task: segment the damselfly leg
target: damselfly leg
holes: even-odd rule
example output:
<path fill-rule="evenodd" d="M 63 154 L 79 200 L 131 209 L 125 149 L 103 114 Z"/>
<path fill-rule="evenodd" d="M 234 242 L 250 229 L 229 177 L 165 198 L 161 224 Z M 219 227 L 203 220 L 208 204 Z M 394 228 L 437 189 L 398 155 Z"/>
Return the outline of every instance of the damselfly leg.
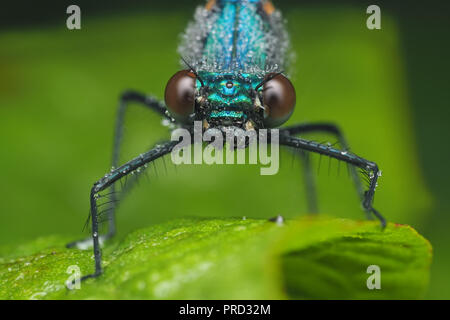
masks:
<path fill-rule="evenodd" d="M 310 124 L 301 124 L 280 129 L 283 132 L 288 132 L 289 135 L 294 136 L 311 133 L 327 133 L 333 135 L 337 139 L 340 146 L 345 152 L 349 152 L 350 150 L 349 146 L 341 130 L 337 125 L 330 123 L 312 123 Z M 318 212 L 317 199 L 315 188 L 315 183 L 314 178 L 309 160 L 308 154 L 301 151 L 300 153 L 304 167 L 305 180 L 308 203 L 308 208 L 310 213 Z M 359 197 L 363 202 L 364 196 L 364 190 L 356 169 L 353 165 L 347 164 L 353 181 Z M 372 220 L 372 214 L 367 212 L 366 211 L 367 218 Z"/>
<path fill-rule="evenodd" d="M 121 94 L 116 118 L 116 122 L 114 136 L 112 160 L 112 166 L 113 170 L 118 167 L 123 134 L 124 123 L 127 111 L 129 111 L 130 103 L 134 103 L 147 109 L 155 112 L 159 115 L 171 121 L 171 119 L 167 114 L 164 104 L 152 96 L 148 96 L 132 90 L 128 90 Z M 111 191 L 109 194 L 109 208 L 105 211 L 106 219 L 108 222 L 108 230 L 106 234 L 99 236 L 100 243 L 113 237 L 116 233 L 115 212 L 119 202 L 119 198 L 116 184 L 111 185 Z M 65 246 L 69 248 L 78 247 L 88 247 L 91 243 L 91 238 L 72 242 Z M 141 173 L 137 173 L 134 178 L 134 180 L 127 183 L 127 190 L 121 190 L 122 198 L 124 193 L 132 188 L 133 182 L 137 180 L 140 174 Z"/>
<path fill-rule="evenodd" d="M 308 212 L 311 214 L 316 214 L 319 212 L 317 198 L 316 184 L 314 175 L 312 170 L 311 161 L 309 153 L 301 150 L 299 152 L 302 164 L 303 164 L 304 178 L 306 197 L 307 198 Z"/>
<path fill-rule="evenodd" d="M 383 217 L 372 205 L 375 191 L 380 171 L 376 163 L 367 160 L 350 153 L 346 150 L 340 150 L 327 145 L 324 145 L 316 142 L 294 137 L 284 130 L 280 134 L 280 145 L 291 147 L 301 150 L 317 153 L 326 156 L 342 161 L 350 165 L 361 168 L 365 172 L 367 172 L 369 180 L 369 185 L 368 190 L 364 192 L 362 203 L 363 209 L 369 214 L 373 214 L 380 222 L 383 229 L 386 225 L 386 221 Z"/>
<path fill-rule="evenodd" d="M 92 230 L 92 240 L 94 252 L 95 266 L 95 272 L 82 278 L 83 279 L 99 276 L 102 272 L 101 261 L 100 237 L 99 230 L 100 219 L 99 215 L 97 202 L 99 193 L 111 187 L 121 179 L 143 168 L 152 162 L 170 153 L 174 147 L 179 142 L 175 141 L 171 141 L 159 145 L 147 152 L 137 157 L 116 169 L 108 173 L 102 178 L 95 183 L 91 190 L 90 197 L 90 214 Z M 76 246 L 76 242 L 71 245 Z"/>
<path fill-rule="evenodd" d="M 123 133 L 124 123 L 127 110 L 129 109 L 130 103 L 135 103 L 157 113 L 169 120 L 172 120 L 167 114 L 165 105 L 154 97 L 145 95 L 135 91 L 128 90 L 121 95 L 117 114 L 115 131 L 114 136 L 114 140 L 112 160 L 112 168 L 117 168 L 119 164 L 119 158 Z M 111 207 L 107 214 L 108 214 L 108 231 L 104 238 L 106 240 L 114 236 L 116 232 L 115 213 L 119 200 L 116 186 L 114 183 L 111 188 Z"/>

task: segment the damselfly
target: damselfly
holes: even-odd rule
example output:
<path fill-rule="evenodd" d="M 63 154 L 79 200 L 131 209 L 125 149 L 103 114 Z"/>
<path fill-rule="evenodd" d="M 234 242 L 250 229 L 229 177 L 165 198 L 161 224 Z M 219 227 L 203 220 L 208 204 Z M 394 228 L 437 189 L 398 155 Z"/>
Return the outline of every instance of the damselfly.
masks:
<path fill-rule="evenodd" d="M 201 121 L 203 130 L 215 129 L 225 133 L 235 129 L 247 131 L 278 127 L 288 120 L 294 110 L 296 95 L 294 87 L 283 71 L 287 63 L 289 41 L 281 14 L 268 0 L 210 0 L 206 6 L 197 8 L 194 20 L 188 26 L 179 49 L 183 70 L 178 72 L 168 81 L 165 92 L 165 104 L 152 97 L 133 91 L 126 92 L 121 96 L 116 126 L 112 170 L 94 184 L 90 194 L 90 214 L 95 262 L 95 273 L 86 277 L 94 277 L 102 274 L 100 242 L 115 235 L 115 213 L 117 198 L 116 183 L 129 175 L 136 175 L 150 163 L 170 153 L 178 142 L 171 141 L 158 144 L 149 151 L 120 166 L 118 160 L 125 115 L 130 102 L 137 102 L 146 108 L 155 112 L 175 125 L 193 130 L 195 121 Z M 330 157 L 347 163 L 368 217 L 376 216 L 384 228 L 386 221 L 372 206 L 375 190 L 380 172 L 376 164 L 350 153 L 346 142 L 338 127 L 329 123 L 317 123 L 282 127 L 279 131 L 279 144 L 299 150 L 304 154 L 310 152 Z M 108 232 L 104 235 L 99 235 L 99 199 L 101 192 L 106 190 L 111 198 L 108 216 Z M 298 137 L 309 132 L 324 132 L 334 135 L 340 144 L 340 149 Z M 306 179 L 310 212 L 317 211 L 315 193 L 311 179 Z M 356 168 L 361 169 L 368 181 L 368 190 L 364 191 Z M 84 243 L 80 241 L 68 245 L 72 247 Z M 311 168 L 305 160 L 305 171 Z M 307 172 L 306 177 L 312 176 Z"/>

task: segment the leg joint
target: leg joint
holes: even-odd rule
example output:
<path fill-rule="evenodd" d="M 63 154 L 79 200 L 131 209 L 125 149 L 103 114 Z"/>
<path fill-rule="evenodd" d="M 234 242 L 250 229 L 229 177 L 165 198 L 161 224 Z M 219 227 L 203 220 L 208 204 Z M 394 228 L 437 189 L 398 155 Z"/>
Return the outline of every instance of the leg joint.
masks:
<path fill-rule="evenodd" d="M 131 90 L 125 90 L 120 96 L 120 100 L 123 101 L 128 101 L 132 100 L 137 101 L 143 101 L 143 96 L 135 91 Z"/>

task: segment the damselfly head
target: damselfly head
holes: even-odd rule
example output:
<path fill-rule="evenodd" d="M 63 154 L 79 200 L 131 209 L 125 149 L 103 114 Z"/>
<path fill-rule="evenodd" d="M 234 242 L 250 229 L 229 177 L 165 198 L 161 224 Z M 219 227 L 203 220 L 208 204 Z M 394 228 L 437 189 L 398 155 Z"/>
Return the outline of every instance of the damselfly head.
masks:
<path fill-rule="evenodd" d="M 169 81 L 166 87 L 165 94 L 166 104 L 172 116 L 181 123 L 188 124 L 196 120 L 204 121 L 208 124 L 208 128 L 215 128 L 234 127 L 246 130 L 279 126 L 289 119 L 294 109 L 296 101 L 295 89 L 290 81 L 283 74 L 269 74 L 264 77 L 252 74 L 221 73 L 211 72 L 196 72 L 184 70 L 176 73 Z"/>

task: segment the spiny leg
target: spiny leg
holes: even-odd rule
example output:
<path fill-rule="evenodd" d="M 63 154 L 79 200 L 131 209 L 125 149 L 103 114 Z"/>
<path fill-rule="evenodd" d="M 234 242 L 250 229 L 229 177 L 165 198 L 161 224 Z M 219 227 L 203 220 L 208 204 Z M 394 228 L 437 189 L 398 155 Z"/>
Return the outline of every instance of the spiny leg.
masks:
<path fill-rule="evenodd" d="M 312 170 L 311 165 L 311 161 L 310 157 L 308 153 L 304 151 L 300 151 L 300 155 L 303 166 L 304 172 L 304 179 L 306 188 L 306 192 L 308 208 L 308 212 L 313 214 L 318 213 L 318 208 L 317 195 L 315 181 Z"/>
<path fill-rule="evenodd" d="M 120 146 L 123 134 L 123 126 L 126 113 L 130 102 L 135 102 L 155 112 L 169 120 L 172 118 L 168 115 L 167 110 L 164 104 L 153 97 L 142 94 L 135 91 L 128 90 L 121 95 L 120 98 L 116 121 L 114 140 L 114 147 L 112 159 L 112 163 L 117 166 L 119 160 Z"/>
<path fill-rule="evenodd" d="M 125 92 L 121 95 L 117 114 L 114 138 L 112 161 L 112 166 L 113 170 L 119 166 L 119 158 L 121 145 L 123 134 L 124 121 L 130 102 L 135 102 L 149 109 L 170 120 L 171 120 L 163 103 L 152 97 L 130 90 Z M 109 209 L 107 218 L 108 222 L 108 231 L 104 238 L 107 239 L 113 237 L 116 232 L 115 216 L 115 212 L 117 208 L 118 198 L 115 183 L 111 187 L 111 208 Z"/>
<path fill-rule="evenodd" d="M 92 236 L 95 265 L 95 273 L 83 277 L 82 280 L 98 276 L 102 273 L 101 260 L 100 235 L 99 234 L 99 218 L 97 202 L 99 192 L 103 191 L 111 186 L 122 178 L 143 167 L 155 160 L 171 152 L 176 144 L 179 142 L 176 141 L 172 141 L 157 146 L 151 150 L 137 157 L 107 174 L 95 183 L 91 190 L 90 197 L 90 206 L 91 214 L 90 212 L 92 227 Z"/>
<path fill-rule="evenodd" d="M 313 123 L 309 124 L 301 124 L 288 127 L 282 129 L 282 132 L 287 132 L 289 135 L 294 136 L 300 134 L 310 133 L 317 132 L 322 132 L 331 134 L 335 136 L 344 152 L 349 152 L 349 146 L 342 132 L 337 125 L 330 123 Z M 359 197 L 363 202 L 364 196 L 364 192 L 362 184 L 355 166 L 348 164 L 350 173 Z M 305 167 L 305 175 L 311 175 L 311 168 Z M 368 220 L 372 218 L 371 214 L 366 211 Z M 313 179 L 312 175 L 310 179 Z M 313 192 L 315 193 L 315 189 Z"/>
<path fill-rule="evenodd" d="M 364 194 L 362 204 L 364 209 L 375 216 L 380 222 L 383 229 L 386 225 L 386 221 L 383 217 L 372 205 L 378 178 L 380 172 L 377 164 L 357 156 L 344 150 L 339 150 L 326 145 L 303 139 L 291 136 L 285 130 L 284 134 L 280 134 L 280 145 L 284 145 L 289 147 L 293 147 L 298 149 L 317 153 L 323 155 L 342 161 L 360 168 L 365 171 L 369 172 L 369 188 Z"/>

